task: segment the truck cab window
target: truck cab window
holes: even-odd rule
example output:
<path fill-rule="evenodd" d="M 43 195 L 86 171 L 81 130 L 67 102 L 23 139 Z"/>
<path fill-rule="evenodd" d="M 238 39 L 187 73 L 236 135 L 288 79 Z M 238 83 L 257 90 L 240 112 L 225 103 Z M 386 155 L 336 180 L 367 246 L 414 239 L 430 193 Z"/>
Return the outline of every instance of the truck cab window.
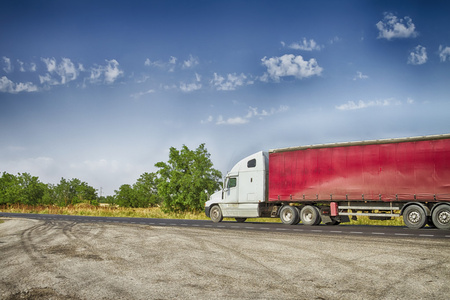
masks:
<path fill-rule="evenodd" d="M 248 169 L 249 168 L 253 168 L 256 167 L 256 159 L 251 159 L 253 160 L 249 160 L 247 164 Z"/>
<path fill-rule="evenodd" d="M 227 188 L 231 188 L 236 187 L 237 183 L 237 178 L 229 178 L 227 184 Z"/>

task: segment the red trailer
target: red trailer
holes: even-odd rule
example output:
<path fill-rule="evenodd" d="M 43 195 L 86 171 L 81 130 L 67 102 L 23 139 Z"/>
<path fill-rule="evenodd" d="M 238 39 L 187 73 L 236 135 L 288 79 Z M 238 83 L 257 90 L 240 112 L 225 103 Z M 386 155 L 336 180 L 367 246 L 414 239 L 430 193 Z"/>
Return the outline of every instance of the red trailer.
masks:
<path fill-rule="evenodd" d="M 336 216 L 350 216 L 365 215 L 373 217 L 390 217 L 401 214 L 412 204 L 414 209 L 409 217 L 403 213 L 407 217 L 404 222 L 410 227 L 423 227 L 427 216 L 432 216 L 432 211 L 441 205 L 450 202 L 450 135 L 440 135 L 423 137 L 318 145 L 271 150 L 269 154 L 269 201 L 283 201 L 318 204 L 327 202 L 331 203 L 329 215 L 332 223 Z M 441 219 L 436 225 L 447 222 L 450 215 L 445 211 Z"/>
<path fill-rule="evenodd" d="M 234 186 L 225 186 L 221 199 L 209 200 L 208 206 L 212 207 L 216 203 L 225 202 L 217 206 L 227 214 L 241 220 L 245 217 L 256 217 L 279 216 L 284 224 L 296 224 L 300 221 L 306 225 L 316 225 L 322 222 L 326 224 L 336 224 L 349 221 L 349 217 L 368 216 L 373 219 L 390 219 L 397 216 L 402 216 L 406 225 L 411 228 L 420 228 L 427 225 L 450 230 L 450 134 L 396 139 L 314 145 L 270 150 L 268 155 L 261 152 L 240 161 L 227 176 L 227 183 L 233 178 Z M 263 192 L 257 194 L 258 186 L 262 187 Z M 237 191 L 230 195 L 235 186 Z M 251 201 L 249 195 L 258 202 Z"/>

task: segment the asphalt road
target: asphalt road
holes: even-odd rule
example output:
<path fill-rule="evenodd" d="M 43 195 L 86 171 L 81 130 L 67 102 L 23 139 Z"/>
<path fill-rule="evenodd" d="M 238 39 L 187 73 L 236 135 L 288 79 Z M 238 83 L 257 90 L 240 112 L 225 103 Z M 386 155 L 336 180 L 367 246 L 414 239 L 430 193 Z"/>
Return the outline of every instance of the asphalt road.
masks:
<path fill-rule="evenodd" d="M 77 216 L 14 214 L 1 213 L 0 218 L 5 220 L 0 226 L 0 299 L 66 300 L 101 299 L 272 299 L 314 299 L 318 300 L 351 299 L 377 300 L 382 299 L 447 299 L 450 292 L 450 244 L 449 233 L 430 229 L 415 231 L 394 227 L 347 226 L 327 227 L 285 226 L 281 224 L 224 222 L 217 224 L 207 221 L 120 218 L 104 218 Z"/>
<path fill-rule="evenodd" d="M 268 232 L 279 232 L 305 234 L 344 236 L 386 237 L 409 238 L 425 238 L 450 239 L 450 231 L 437 229 L 428 227 L 416 230 L 401 226 L 369 226 L 345 225 L 329 226 L 325 225 L 313 226 L 304 226 L 300 224 L 292 226 L 286 225 L 279 223 L 255 222 L 249 222 L 239 223 L 231 221 L 224 221 L 220 223 L 214 223 L 209 220 L 190 220 L 168 219 L 135 218 L 113 217 L 71 216 L 65 215 L 31 214 L 7 213 L 0 212 L 0 217 L 21 218 L 25 218 L 43 220 L 63 220 L 77 222 L 97 222 L 110 223 L 133 224 L 157 226 L 166 226 L 219 229 L 226 229 Z"/>

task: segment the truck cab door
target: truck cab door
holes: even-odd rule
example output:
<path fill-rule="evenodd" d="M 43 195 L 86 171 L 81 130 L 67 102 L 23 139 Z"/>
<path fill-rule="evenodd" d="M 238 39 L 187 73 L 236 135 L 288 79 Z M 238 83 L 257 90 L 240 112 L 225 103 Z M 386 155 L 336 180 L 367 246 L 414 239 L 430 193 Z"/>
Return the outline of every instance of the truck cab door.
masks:
<path fill-rule="evenodd" d="M 238 199 L 239 195 L 238 188 L 238 177 L 236 176 L 231 176 L 226 179 L 225 190 L 224 188 L 223 204 L 221 205 L 222 209 L 223 216 L 226 217 L 233 217 L 239 214 L 239 208 Z"/>
<path fill-rule="evenodd" d="M 226 187 L 224 195 L 224 202 L 231 203 L 237 203 L 238 201 L 238 194 L 239 196 L 238 189 L 238 177 L 228 177 L 226 183 Z"/>

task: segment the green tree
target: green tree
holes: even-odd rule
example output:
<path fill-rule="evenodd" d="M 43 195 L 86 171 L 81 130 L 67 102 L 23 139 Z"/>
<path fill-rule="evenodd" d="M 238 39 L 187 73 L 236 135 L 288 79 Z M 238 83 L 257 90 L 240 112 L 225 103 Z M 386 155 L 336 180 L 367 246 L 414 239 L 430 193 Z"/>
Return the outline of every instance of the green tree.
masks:
<path fill-rule="evenodd" d="M 201 144 L 194 152 L 184 145 L 180 151 L 173 147 L 170 148 L 168 163 L 159 162 L 154 165 L 160 169 L 156 172 L 159 175 L 157 188 L 160 198 L 163 199 L 162 208 L 164 211 L 177 212 L 202 210 L 207 199 L 208 195 L 220 188 L 220 184 L 221 172 L 213 168 L 213 165 L 210 159 L 210 155 L 205 147 L 205 144 Z"/>
<path fill-rule="evenodd" d="M 32 176 L 28 173 L 20 173 L 16 176 L 5 172 L 4 171 L 0 180 L 0 204 L 22 204 L 35 205 L 40 204 L 44 195 L 48 186 L 39 181 L 38 177 Z"/>
<path fill-rule="evenodd" d="M 20 199 L 22 204 L 34 205 L 38 205 L 42 202 L 42 198 L 46 190 L 47 186 L 39 181 L 38 177 L 32 176 L 28 173 L 23 173 L 18 175 L 18 181 L 21 191 L 21 195 Z"/>
<path fill-rule="evenodd" d="M 138 197 L 136 192 L 131 185 L 127 184 L 124 184 L 120 186 L 119 190 L 115 190 L 115 194 L 116 204 L 122 207 L 139 207 L 138 202 Z"/>
<path fill-rule="evenodd" d="M 160 199 L 157 192 L 157 174 L 153 173 L 143 173 L 137 181 L 133 186 L 133 188 L 136 193 L 138 203 L 139 207 L 155 206 L 161 203 Z"/>
<path fill-rule="evenodd" d="M 49 196 L 49 197 L 54 199 L 54 204 L 61 206 L 66 206 L 71 204 L 75 204 L 83 202 L 92 202 L 97 203 L 98 197 L 95 189 L 87 184 L 87 183 L 75 178 L 71 180 L 67 180 L 61 177 L 60 183 L 54 186 L 54 194 Z"/>
<path fill-rule="evenodd" d="M 3 171 L 1 179 L 0 180 L 0 204 L 11 204 L 20 203 L 21 197 L 21 190 L 18 178 L 15 175 L 4 172 Z"/>

